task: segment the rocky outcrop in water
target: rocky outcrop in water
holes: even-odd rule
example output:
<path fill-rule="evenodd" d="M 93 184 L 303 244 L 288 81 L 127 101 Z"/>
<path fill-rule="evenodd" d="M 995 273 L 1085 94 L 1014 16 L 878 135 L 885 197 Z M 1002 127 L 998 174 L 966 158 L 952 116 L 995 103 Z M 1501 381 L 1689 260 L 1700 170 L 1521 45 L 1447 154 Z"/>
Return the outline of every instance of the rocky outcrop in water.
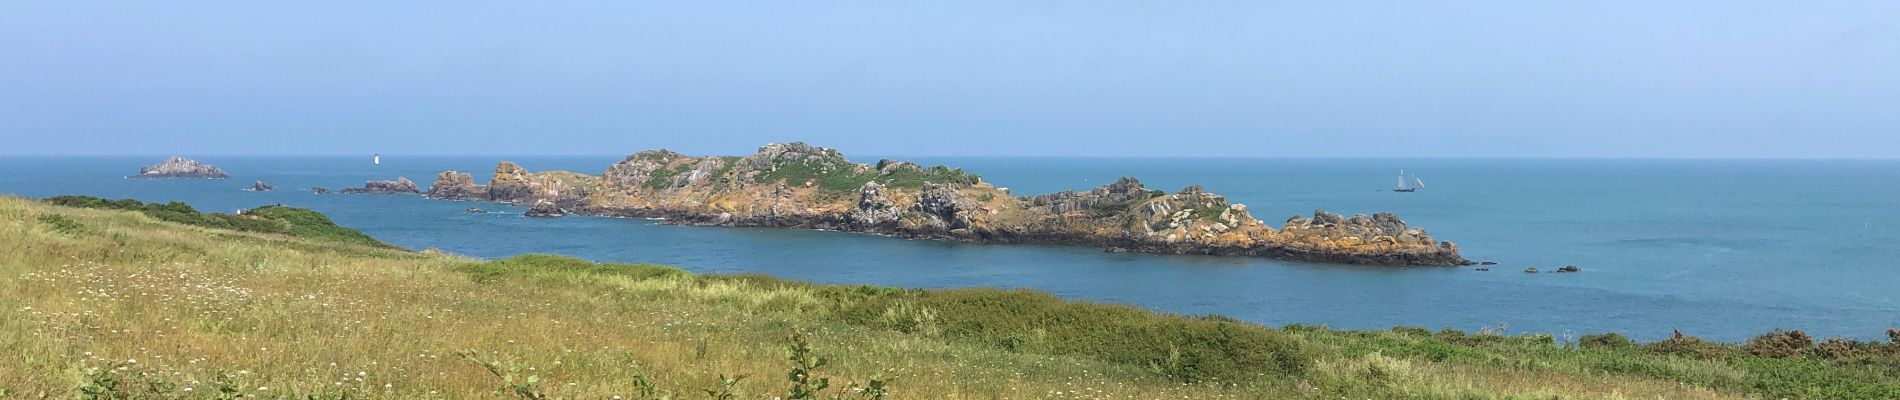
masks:
<path fill-rule="evenodd" d="M 261 181 L 255 181 L 252 187 L 244 190 L 258 192 L 270 191 L 274 190 L 274 187 L 265 182 Z"/>
<path fill-rule="evenodd" d="M 1324 212 L 1292 218 L 1276 229 L 1253 217 L 1247 207 L 1193 185 L 1172 193 L 1147 187 L 1131 177 L 1095 189 L 1018 197 L 959 169 L 888 160 L 869 165 L 850 162 L 835 150 L 798 143 L 771 144 L 746 157 L 694 157 L 664 150 L 641 151 L 614 164 L 597 176 L 567 172 L 531 172 L 511 162 L 500 162 L 488 186 L 474 185 L 472 177 L 451 171 L 438 175 L 432 198 L 480 199 L 551 207 L 588 215 L 666 218 L 669 224 L 782 227 L 831 229 L 903 237 L 998 243 L 1051 243 L 1096 246 L 1119 252 L 1255 256 L 1307 261 L 1385 265 L 1454 265 L 1466 263 L 1453 243 L 1437 241 L 1391 214 L 1345 216 Z"/>
<path fill-rule="evenodd" d="M 226 179 L 230 176 L 222 170 L 215 166 L 177 156 L 173 156 L 158 164 L 141 168 L 140 173 L 129 178 L 154 179 Z"/>
<path fill-rule="evenodd" d="M 388 180 L 372 181 L 366 182 L 365 186 L 361 188 L 347 188 L 340 191 L 344 194 L 420 194 L 421 192 L 415 183 L 409 180 L 405 177 L 400 177 L 395 180 Z"/>
<path fill-rule="evenodd" d="M 330 193 L 330 189 L 322 187 L 313 187 L 310 189 L 313 194 L 317 194 L 321 195 Z"/>
<path fill-rule="evenodd" d="M 439 173 L 425 196 L 434 199 L 465 200 L 486 200 L 487 189 L 483 186 L 475 184 L 471 174 L 455 171 L 446 171 Z"/>
<path fill-rule="evenodd" d="M 567 215 L 566 211 L 557 206 L 554 202 L 545 200 L 537 202 L 522 215 L 529 217 L 561 217 Z"/>
<path fill-rule="evenodd" d="M 600 177 L 561 171 L 533 173 L 514 163 L 503 161 L 497 167 L 486 189 L 485 198 L 489 200 L 515 204 L 534 204 L 544 200 L 563 206 L 577 205 L 582 198 L 586 198 L 599 183 Z"/>

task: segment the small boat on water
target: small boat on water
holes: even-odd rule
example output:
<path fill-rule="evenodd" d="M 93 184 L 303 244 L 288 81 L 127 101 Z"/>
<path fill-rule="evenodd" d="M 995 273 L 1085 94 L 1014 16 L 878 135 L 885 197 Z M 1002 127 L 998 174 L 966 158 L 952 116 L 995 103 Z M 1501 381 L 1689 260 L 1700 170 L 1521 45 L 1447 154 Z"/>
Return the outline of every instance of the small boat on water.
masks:
<path fill-rule="evenodd" d="M 1402 169 L 1399 172 L 1397 184 L 1392 190 L 1395 192 L 1414 192 L 1425 187 L 1421 180 L 1415 176 L 1411 177 L 1412 182 L 1416 182 L 1416 186 L 1408 185 L 1407 177 Z"/>

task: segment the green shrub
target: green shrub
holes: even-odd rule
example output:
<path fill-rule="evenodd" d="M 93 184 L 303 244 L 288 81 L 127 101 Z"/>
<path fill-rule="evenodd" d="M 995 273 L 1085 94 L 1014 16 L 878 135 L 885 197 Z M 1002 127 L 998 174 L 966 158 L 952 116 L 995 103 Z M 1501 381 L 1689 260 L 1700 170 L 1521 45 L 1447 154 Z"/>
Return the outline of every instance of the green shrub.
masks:
<path fill-rule="evenodd" d="M 387 247 L 387 245 L 362 232 L 340 226 L 321 213 L 308 209 L 280 206 L 264 206 L 250 210 L 247 215 L 261 217 L 266 220 L 282 222 L 284 232 L 293 236 L 306 237 Z M 239 216 L 228 216 L 234 219 L 246 221 L 250 224 L 257 224 L 261 230 L 263 221 Z M 248 223 L 234 221 L 232 225 L 242 225 Z"/>
<path fill-rule="evenodd" d="M 1130 201 L 1126 202 L 1110 203 L 1096 204 L 1090 207 L 1091 214 L 1097 218 L 1101 218 L 1117 216 L 1122 214 L 1129 209 L 1130 205 L 1135 201 Z"/>
<path fill-rule="evenodd" d="M 1221 214 L 1223 214 L 1227 208 L 1225 206 L 1213 205 L 1205 205 L 1194 209 L 1190 214 L 1193 219 L 1212 221 L 1218 220 Z"/>
<path fill-rule="evenodd" d="M 854 165 L 840 157 L 810 157 L 797 160 L 777 160 L 771 169 L 755 176 L 756 183 L 769 183 L 782 181 L 789 186 L 802 186 L 809 183 L 824 192 L 836 195 L 854 192 L 877 176 L 873 173 L 857 171 Z"/>
<path fill-rule="evenodd" d="M 668 188 L 676 177 L 694 168 L 694 164 L 688 163 L 683 163 L 671 168 L 660 168 L 651 172 L 648 179 L 643 184 L 644 187 L 656 190 Z"/>
<path fill-rule="evenodd" d="M 1622 350 L 1636 348 L 1636 342 L 1619 333 L 1612 332 L 1603 334 L 1591 335 L 1584 335 L 1579 340 L 1579 346 L 1586 349 Z"/>
<path fill-rule="evenodd" d="M 38 221 L 50 225 L 54 231 L 66 234 L 73 235 L 85 233 L 91 231 L 83 224 L 61 214 L 42 214 L 37 217 Z"/>
<path fill-rule="evenodd" d="M 1683 335 L 1679 330 L 1675 330 L 1670 338 L 1660 341 L 1644 345 L 1643 350 L 1655 354 L 1678 356 L 1702 359 L 1712 359 L 1721 358 L 1734 353 L 1732 348 L 1716 343 L 1706 342 L 1697 337 Z"/>
<path fill-rule="evenodd" d="M 966 172 L 959 168 L 951 168 L 943 166 L 936 166 L 928 168 L 917 169 L 905 168 L 897 168 L 874 179 L 891 187 L 921 188 L 927 183 L 960 186 L 977 184 L 981 178 L 977 176 Z"/>

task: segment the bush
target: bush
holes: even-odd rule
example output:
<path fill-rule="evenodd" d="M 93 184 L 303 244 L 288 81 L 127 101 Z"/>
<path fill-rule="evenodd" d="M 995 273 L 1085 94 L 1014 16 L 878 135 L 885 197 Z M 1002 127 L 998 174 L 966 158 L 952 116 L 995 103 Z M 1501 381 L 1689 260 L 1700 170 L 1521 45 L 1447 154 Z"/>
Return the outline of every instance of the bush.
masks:
<path fill-rule="evenodd" d="M 1837 338 L 1830 338 L 1821 342 L 1813 349 L 1812 353 L 1817 356 L 1829 359 L 1840 359 L 1857 357 L 1863 353 L 1862 348 L 1873 348 L 1878 346 L 1871 343 L 1864 346 L 1854 341 Z"/>
<path fill-rule="evenodd" d="M 943 166 L 936 166 L 928 168 L 920 169 L 901 168 L 890 171 L 875 179 L 891 187 L 921 188 L 927 183 L 960 186 L 973 185 L 980 181 L 980 177 L 968 173 L 959 168 L 951 168 Z"/>
<path fill-rule="evenodd" d="M 1392 328 L 1392 331 L 1399 334 L 1407 336 L 1427 337 L 1431 336 L 1431 333 L 1428 329 L 1421 327 L 1399 326 Z"/>
<path fill-rule="evenodd" d="M 1683 335 L 1679 330 L 1675 330 L 1670 338 L 1642 346 L 1645 351 L 1656 354 L 1688 357 L 1700 359 L 1713 359 L 1725 357 L 1731 353 L 1731 349 L 1717 343 L 1706 342 L 1697 337 Z"/>
<path fill-rule="evenodd" d="M 1579 340 L 1579 346 L 1586 349 L 1596 349 L 1619 350 L 1628 349 L 1636 347 L 1636 343 L 1627 337 L 1619 333 L 1611 333 L 1592 335 L 1584 335 Z"/>
<path fill-rule="evenodd" d="M 38 221 L 51 225 L 54 231 L 71 235 L 84 233 L 90 231 L 84 224 L 59 214 L 43 214 L 37 217 Z"/>
<path fill-rule="evenodd" d="M 1797 330 L 1787 331 L 1777 330 L 1746 341 L 1744 347 L 1749 353 L 1761 357 L 1776 358 L 1799 357 L 1805 355 L 1814 344 L 1813 339 L 1803 331 Z"/>
<path fill-rule="evenodd" d="M 321 213 L 307 209 L 279 206 L 263 206 L 251 210 L 246 214 L 262 218 L 245 218 L 241 216 L 228 216 L 234 226 L 257 226 L 251 229 L 266 229 L 261 226 L 267 224 L 280 227 L 283 233 L 295 236 L 356 243 L 382 247 L 390 247 L 364 233 L 338 225 Z"/>

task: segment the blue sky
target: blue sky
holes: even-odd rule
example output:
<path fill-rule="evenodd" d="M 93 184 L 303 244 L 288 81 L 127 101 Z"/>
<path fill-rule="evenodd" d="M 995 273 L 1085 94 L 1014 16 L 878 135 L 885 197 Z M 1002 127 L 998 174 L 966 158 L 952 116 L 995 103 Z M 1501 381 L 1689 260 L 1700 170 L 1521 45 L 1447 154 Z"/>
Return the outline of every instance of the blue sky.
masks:
<path fill-rule="evenodd" d="M 766 142 L 801 140 L 857 154 L 946 155 L 1896 158 L 1900 147 L 1900 1 L 1289 2 L 886 2 L 313 2 L 160 2 L 18 1 L 0 3 L 0 154 L 621 154 L 660 146 L 690 153 L 746 153 Z"/>

